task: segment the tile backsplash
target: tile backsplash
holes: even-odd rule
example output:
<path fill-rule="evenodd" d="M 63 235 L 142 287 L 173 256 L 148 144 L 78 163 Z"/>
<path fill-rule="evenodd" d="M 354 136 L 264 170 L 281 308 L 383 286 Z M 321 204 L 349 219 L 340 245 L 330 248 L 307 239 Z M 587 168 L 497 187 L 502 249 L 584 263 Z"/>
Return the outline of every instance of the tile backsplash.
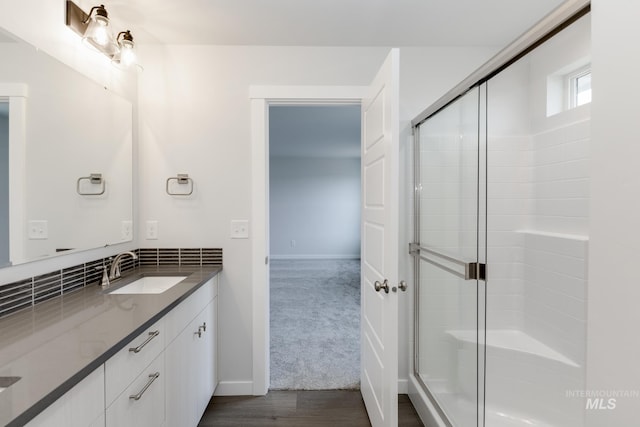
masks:
<path fill-rule="evenodd" d="M 0 285 L 0 318 L 50 299 L 99 282 L 102 274 L 101 266 L 110 264 L 111 257 L 107 257 L 15 282 Z M 123 258 L 121 266 L 122 272 L 138 267 L 147 267 L 168 265 L 191 266 L 222 266 L 222 248 L 143 248 L 132 251 L 138 255 L 138 259 L 134 260 L 130 257 Z"/>

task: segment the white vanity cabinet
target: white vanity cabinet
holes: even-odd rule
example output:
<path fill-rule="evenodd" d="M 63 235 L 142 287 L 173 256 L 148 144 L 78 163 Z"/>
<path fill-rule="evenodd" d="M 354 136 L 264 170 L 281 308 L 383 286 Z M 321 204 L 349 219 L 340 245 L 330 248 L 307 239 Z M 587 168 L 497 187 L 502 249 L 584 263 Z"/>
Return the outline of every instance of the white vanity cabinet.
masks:
<path fill-rule="evenodd" d="M 97 369 L 27 424 L 28 427 L 196 427 L 214 392 L 217 382 L 216 355 L 218 277 L 214 276 L 154 324 L 125 346 Z"/>
<path fill-rule="evenodd" d="M 165 371 L 163 354 L 164 350 L 165 318 L 162 318 L 123 348 L 105 363 L 105 387 L 106 427 L 124 427 L 128 426 L 143 427 L 161 426 L 164 421 L 164 381 Z"/>
<path fill-rule="evenodd" d="M 166 385 L 166 427 L 196 427 L 212 396 L 217 382 L 216 357 L 216 342 L 217 280 L 214 279 L 211 283 L 207 283 L 197 292 L 184 302 L 167 316 L 167 323 L 183 324 L 185 317 L 191 320 L 178 334 L 165 350 L 165 364 L 167 372 Z"/>
<path fill-rule="evenodd" d="M 165 413 L 164 409 L 165 397 L 165 378 L 164 355 L 162 353 L 135 378 L 106 410 L 106 427 L 158 427 L 164 425 Z"/>
<path fill-rule="evenodd" d="M 28 427 L 49 427 L 54 426 L 77 427 L 105 427 L 104 400 L 104 369 L 102 365 L 99 367 L 32 420 L 25 425 Z"/>
<path fill-rule="evenodd" d="M 197 420 L 193 427 L 196 427 L 214 393 L 217 383 L 216 342 L 217 324 L 216 320 L 217 304 L 217 298 L 214 298 L 205 308 L 194 322 L 192 328 L 199 327 L 206 324 L 206 330 L 203 330 L 202 335 L 196 339 L 194 334 L 194 364 L 195 368 L 194 379 L 196 386 L 196 395 L 195 399 Z"/>

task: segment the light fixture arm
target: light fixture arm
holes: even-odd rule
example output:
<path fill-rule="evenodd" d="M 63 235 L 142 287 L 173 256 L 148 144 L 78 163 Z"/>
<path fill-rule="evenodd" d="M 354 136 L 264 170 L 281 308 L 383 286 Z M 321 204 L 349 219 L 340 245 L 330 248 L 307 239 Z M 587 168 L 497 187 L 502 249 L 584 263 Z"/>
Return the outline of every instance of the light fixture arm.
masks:
<path fill-rule="evenodd" d="M 106 19 L 108 19 L 108 13 L 104 5 L 102 3 L 101 5 L 92 7 L 86 17 L 82 22 L 84 24 L 88 24 L 92 16 L 94 11 L 97 16 L 100 16 Z"/>
<path fill-rule="evenodd" d="M 120 43 L 122 39 L 123 40 L 133 43 L 133 37 L 130 31 L 130 30 L 119 32 L 116 38 L 117 42 Z"/>

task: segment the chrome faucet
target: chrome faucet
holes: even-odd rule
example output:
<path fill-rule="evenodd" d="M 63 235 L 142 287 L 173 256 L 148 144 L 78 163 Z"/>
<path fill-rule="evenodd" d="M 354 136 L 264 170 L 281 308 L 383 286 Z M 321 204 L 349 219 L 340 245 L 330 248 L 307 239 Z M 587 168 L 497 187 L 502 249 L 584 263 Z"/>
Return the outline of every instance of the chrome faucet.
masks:
<path fill-rule="evenodd" d="M 110 271 L 108 277 L 109 280 L 113 280 L 117 279 L 121 277 L 120 265 L 122 258 L 126 255 L 130 255 L 134 260 L 138 258 L 136 254 L 132 252 L 128 251 L 127 252 L 123 252 L 115 256 L 111 264 Z"/>

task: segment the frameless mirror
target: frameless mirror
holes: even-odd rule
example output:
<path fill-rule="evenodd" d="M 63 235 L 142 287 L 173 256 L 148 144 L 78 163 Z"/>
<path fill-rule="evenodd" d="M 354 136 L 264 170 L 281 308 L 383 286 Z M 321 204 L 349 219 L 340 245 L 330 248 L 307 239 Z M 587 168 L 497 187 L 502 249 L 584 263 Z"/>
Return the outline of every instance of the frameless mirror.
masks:
<path fill-rule="evenodd" d="M 0 29 L 0 54 L 3 59 L 0 69 L 0 267 L 22 263 L 54 255 L 104 246 L 132 239 L 132 103 L 53 58 Z"/>

